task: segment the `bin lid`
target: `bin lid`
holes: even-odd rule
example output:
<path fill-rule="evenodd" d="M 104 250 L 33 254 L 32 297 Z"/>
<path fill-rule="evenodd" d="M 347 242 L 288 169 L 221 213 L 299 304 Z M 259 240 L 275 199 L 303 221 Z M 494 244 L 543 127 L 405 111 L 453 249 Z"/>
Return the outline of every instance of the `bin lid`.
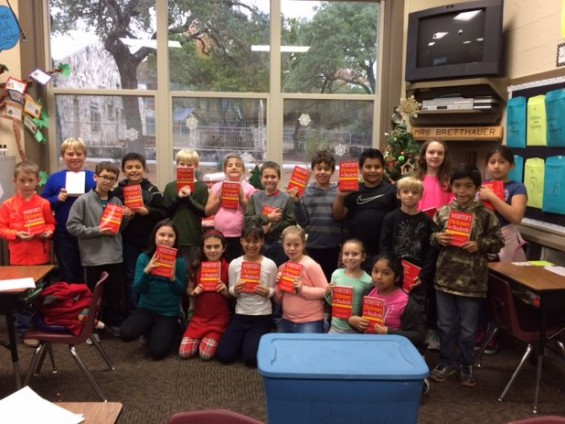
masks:
<path fill-rule="evenodd" d="M 293 334 L 271 333 L 261 337 L 258 352 L 258 370 L 262 376 L 278 378 L 310 379 L 336 379 L 391 380 L 413 380 L 425 378 L 429 372 L 427 365 L 419 352 L 407 338 L 397 335 L 309 334 Z"/>

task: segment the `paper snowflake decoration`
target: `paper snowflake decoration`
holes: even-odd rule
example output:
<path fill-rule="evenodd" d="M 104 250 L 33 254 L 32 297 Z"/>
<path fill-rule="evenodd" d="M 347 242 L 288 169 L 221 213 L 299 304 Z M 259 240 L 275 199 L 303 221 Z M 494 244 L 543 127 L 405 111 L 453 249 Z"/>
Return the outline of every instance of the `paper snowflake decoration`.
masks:
<path fill-rule="evenodd" d="M 311 123 L 311 119 L 309 115 L 310 114 L 302 113 L 298 119 L 298 120 L 301 126 L 306 127 Z"/>
<path fill-rule="evenodd" d="M 186 119 L 185 124 L 187 128 L 191 130 L 195 130 L 198 126 L 199 121 L 198 120 L 196 117 L 191 115 L 190 117 Z"/>
<path fill-rule="evenodd" d="M 334 152 L 336 156 L 341 157 L 347 153 L 349 149 L 348 148 L 345 144 L 339 143 L 334 148 Z"/>
<path fill-rule="evenodd" d="M 252 154 L 248 152 L 245 152 L 240 155 L 240 156 L 244 163 L 254 163 L 255 161 L 255 159 Z"/>
<path fill-rule="evenodd" d="M 126 130 L 126 139 L 129 141 L 134 141 L 138 139 L 139 133 L 137 129 L 133 128 L 130 128 Z"/>

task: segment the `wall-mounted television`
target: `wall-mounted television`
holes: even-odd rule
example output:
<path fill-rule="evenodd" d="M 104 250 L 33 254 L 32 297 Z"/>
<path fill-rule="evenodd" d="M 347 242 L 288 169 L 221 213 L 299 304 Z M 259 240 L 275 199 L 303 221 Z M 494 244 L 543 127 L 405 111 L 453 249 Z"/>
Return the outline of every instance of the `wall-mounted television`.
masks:
<path fill-rule="evenodd" d="M 500 76 L 502 69 L 503 24 L 503 0 L 481 0 L 442 6 L 409 13 L 405 80 L 411 82 L 450 78 L 462 78 L 480 76 Z"/>

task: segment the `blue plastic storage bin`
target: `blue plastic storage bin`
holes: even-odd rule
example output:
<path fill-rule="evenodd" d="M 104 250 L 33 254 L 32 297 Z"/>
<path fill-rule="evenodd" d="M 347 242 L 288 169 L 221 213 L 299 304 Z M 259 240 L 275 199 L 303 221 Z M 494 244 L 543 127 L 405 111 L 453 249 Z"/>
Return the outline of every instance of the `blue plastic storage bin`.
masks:
<path fill-rule="evenodd" d="M 421 399 L 424 379 L 430 371 L 421 355 L 407 338 L 395 335 L 311 334 L 284 334 L 272 333 L 261 337 L 258 353 L 258 369 L 263 378 L 269 424 L 290 423 L 295 424 L 318 423 L 330 424 L 345 423 L 416 423 Z"/>

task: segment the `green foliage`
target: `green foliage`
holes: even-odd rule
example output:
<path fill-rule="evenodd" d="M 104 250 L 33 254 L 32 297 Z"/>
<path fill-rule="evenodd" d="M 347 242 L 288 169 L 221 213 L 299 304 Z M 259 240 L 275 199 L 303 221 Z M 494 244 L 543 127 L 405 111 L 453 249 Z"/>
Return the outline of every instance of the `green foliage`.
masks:
<path fill-rule="evenodd" d="M 250 177 L 248 181 L 251 185 L 257 189 L 263 190 L 265 188 L 264 187 L 261 181 L 261 175 L 259 166 L 256 164 L 254 168 L 251 172 L 251 173 Z"/>
<path fill-rule="evenodd" d="M 70 65 L 66 64 L 60 64 L 57 69 L 61 72 L 61 76 L 65 77 L 65 78 L 70 76 L 71 74 L 71 69 Z"/>
<path fill-rule="evenodd" d="M 46 183 L 48 179 L 49 175 L 48 173 L 44 171 L 40 171 L 39 174 L 40 181 L 39 184 L 40 186 L 44 186 Z"/>
<path fill-rule="evenodd" d="M 407 131 L 406 124 L 402 123 L 397 125 L 393 131 L 388 136 L 388 144 L 384 154 L 386 164 L 385 171 L 386 178 L 391 182 L 396 181 L 403 176 L 403 172 L 412 171 L 416 164 L 417 156 L 419 152 L 419 146 L 415 141 L 411 132 Z"/>

